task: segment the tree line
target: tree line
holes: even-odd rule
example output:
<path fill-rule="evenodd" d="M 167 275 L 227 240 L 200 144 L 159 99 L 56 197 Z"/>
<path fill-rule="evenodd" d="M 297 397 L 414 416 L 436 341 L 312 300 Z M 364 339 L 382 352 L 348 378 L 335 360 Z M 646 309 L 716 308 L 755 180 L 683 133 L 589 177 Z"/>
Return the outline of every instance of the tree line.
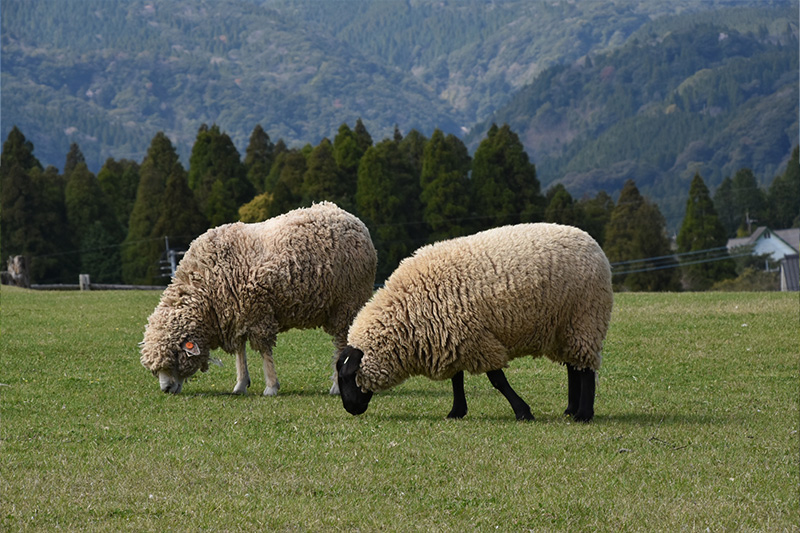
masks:
<path fill-rule="evenodd" d="M 535 169 L 517 136 L 508 125 L 492 125 L 472 156 L 459 138 L 436 129 L 429 138 L 414 129 L 404 135 L 396 127 L 393 137 L 375 143 L 360 118 L 353 128 L 343 123 L 332 140 L 325 138 L 317 145 L 290 149 L 282 139 L 274 143 L 259 124 L 253 130 L 243 159 L 229 136 L 217 126 L 200 126 L 186 170 L 171 140 L 162 132 L 156 133 L 142 162 L 109 158 L 96 175 L 90 171 L 77 144 L 71 146 L 61 173 L 54 167 L 43 168 L 34 155 L 34 145 L 14 126 L 3 145 L 0 178 L 3 193 L 0 211 L 0 257 L 28 256 L 32 281 L 39 283 L 73 282 L 78 273 L 88 273 L 97 283 L 165 284 L 162 262 L 166 248 L 187 249 L 191 241 L 209 228 L 236 221 L 256 222 L 326 199 L 357 215 L 367 224 L 379 254 L 378 281 L 385 279 L 402 259 L 424 244 L 472 233 L 500 225 L 543 221 L 569 224 L 583 228 L 601 244 L 615 267 L 615 288 L 622 290 L 656 290 L 703 289 L 737 274 L 734 262 L 719 250 L 731 236 L 749 231 L 753 221 L 776 228 L 800 224 L 800 170 L 796 148 L 784 174 L 775 178 L 768 190 L 762 190 L 751 170 L 743 169 L 724 181 L 712 198 L 700 175 L 691 182 L 685 220 L 677 239 L 676 256 L 658 206 L 640 194 L 634 181 L 627 181 L 616 203 L 605 191 L 575 200 L 562 184 L 542 193 Z M 660 258 L 684 256 L 692 259 L 683 269 L 665 268 Z"/>

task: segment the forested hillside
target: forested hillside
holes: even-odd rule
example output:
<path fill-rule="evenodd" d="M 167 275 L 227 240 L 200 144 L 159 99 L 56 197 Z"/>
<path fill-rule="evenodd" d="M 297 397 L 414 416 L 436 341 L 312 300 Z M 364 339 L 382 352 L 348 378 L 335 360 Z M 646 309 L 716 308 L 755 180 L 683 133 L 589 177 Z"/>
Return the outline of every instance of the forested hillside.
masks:
<path fill-rule="evenodd" d="M 35 145 L 42 163 L 62 168 L 70 143 L 79 143 L 91 170 L 97 172 L 108 157 L 142 160 L 153 134 L 163 130 L 174 143 L 185 164 L 199 125 L 217 123 L 243 152 L 252 128 L 259 123 L 273 139 L 283 139 L 289 145 L 317 144 L 323 137 L 332 137 L 340 125 L 360 118 L 377 139 L 391 136 L 395 125 L 405 132 L 415 128 L 429 136 L 435 128 L 460 135 L 489 116 L 548 66 L 572 64 L 583 56 L 618 47 L 652 21 L 665 21 L 675 13 L 721 13 L 731 6 L 752 5 L 768 11 L 763 17 L 774 17 L 771 5 L 760 0 L 712 1 L 702 0 L 589 2 L 506 0 L 496 2 L 413 0 L 341 0 L 326 2 L 314 0 L 36 0 L 4 0 L 2 18 L 2 136 L 16 124 Z"/>
<path fill-rule="evenodd" d="M 468 144 L 493 122 L 511 124 L 536 164 L 543 187 L 560 181 L 576 196 L 604 190 L 615 195 L 629 178 L 636 181 L 643 193 L 657 200 L 671 230 L 676 230 L 683 216 L 686 189 L 693 176 L 700 172 L 712 189 L 742 168 L 752 169 L 761 184 L 769 183 L 784 167 L 798 141 L 798 72 L 797 5 L 766 9 L 738 8 L 725 10 L 713 16 L 693 15 L 663 18 L 638 30 L 625 45 L 609 52 L 592 54 L 578 62 L 550 67 L 469 135 Z"/>

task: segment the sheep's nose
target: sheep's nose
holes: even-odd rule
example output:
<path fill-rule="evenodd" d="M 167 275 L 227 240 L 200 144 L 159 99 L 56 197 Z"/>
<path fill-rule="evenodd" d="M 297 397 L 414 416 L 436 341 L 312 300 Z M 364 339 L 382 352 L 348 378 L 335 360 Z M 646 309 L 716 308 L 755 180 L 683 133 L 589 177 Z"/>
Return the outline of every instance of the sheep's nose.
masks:
<path fill-rule="evenodd" d="M 158 375 L 160 387 L 163 392 L 176 394 L 180 392 L 182 388 L 183 380 L 177 380 L 172 377 L 168 372 L 164 371 L 160 371 Z"/>

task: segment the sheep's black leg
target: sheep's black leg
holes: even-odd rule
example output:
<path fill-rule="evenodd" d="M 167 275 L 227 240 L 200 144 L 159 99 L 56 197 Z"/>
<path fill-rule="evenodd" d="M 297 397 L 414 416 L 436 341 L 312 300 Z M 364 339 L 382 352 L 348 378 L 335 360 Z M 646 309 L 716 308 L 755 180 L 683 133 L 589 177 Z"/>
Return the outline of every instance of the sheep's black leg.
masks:
<path fill-rule="evenodd" d="M 497 370 L 487 372 L 487 376 L 494 387 L 502 393 L 509 402 L 515 414 L 517 420 L 535 420 L 527 403 L 519 397 L 511 387 L 506 378 L 503 371 Z"/>
<path fill-rule="evenodd" d="M 579 372 L 571 365 L 567 363 L 568 379 L 568 405 L 563 415 L 574 416 L 578 411 L 581 394 L 581 384 Z"/>
<path fill-rule="evenodd" d="M 467 405 L 464 390 L 464 374 L 462 370 L 456 374 L 451 379 L 453 391 L 453 405 L 451 410 L 447 417 L 448 418 L 463 418 L 467 413 Z"/>
<path fill-rule="evenodd" d="M 564 414 L 571 415 L 576 421 L 587 422 L 591 420 L 594 414 L 595 384 L 596 373 L 589 368 L 578 370 L 571 365 L 567 365 L 568 373 L 568 406 Z"/>

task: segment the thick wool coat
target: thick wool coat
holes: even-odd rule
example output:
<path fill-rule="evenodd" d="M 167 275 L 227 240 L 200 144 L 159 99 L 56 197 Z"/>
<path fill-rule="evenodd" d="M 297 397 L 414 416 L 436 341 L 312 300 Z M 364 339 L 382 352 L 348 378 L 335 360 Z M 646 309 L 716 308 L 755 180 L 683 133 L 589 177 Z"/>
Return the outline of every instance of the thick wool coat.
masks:
<path fill-rule="evenodd" d="M 613 297 L 609 262 L 598 244 L 586 233 L 574 227 L 552 224 L 522 224 L 502 227 L 424 247 L 402 262 L 386 283 L 361 310 L 349 330 L 348 344 L 364 353 L 355 381 L 363 390 L 376 392 L 395 386 L 410 376 L 421 375 L 437 380 L 448 379 L 461 370 L 476 374 L 506 367 L 509 361 L 520 356 L 545 356 L 555 361 L 597 371 L 601 364 L 601 350 L 611 316 Z"/>
<path fill-rule="evenodd" d="M 234 223 L 212 229 L 194 240 L 181 262 L 174 277 L 148 321 L 141 350 L 141 363 L 155 373 L 164 368 L 175 368 L 182 375 L 208 369 L 208 352 L 218 347 L 232 353 L 243 347 L 247 339 L 256 351 L 271 351 L 278 333 L 293 328 L 322 328 L 333 337 L 337 350 L 344 346 L 348 327 L 358 311 L 373 293 L 377 256 L 367 228 L 359 219 L 328 201 L 307 208 L 298 209 L 264 222 L 252 224 Z M 201 354 L 197 357 L 187 357 L 181 345 L 188 340 L 197 345 Z"/>

